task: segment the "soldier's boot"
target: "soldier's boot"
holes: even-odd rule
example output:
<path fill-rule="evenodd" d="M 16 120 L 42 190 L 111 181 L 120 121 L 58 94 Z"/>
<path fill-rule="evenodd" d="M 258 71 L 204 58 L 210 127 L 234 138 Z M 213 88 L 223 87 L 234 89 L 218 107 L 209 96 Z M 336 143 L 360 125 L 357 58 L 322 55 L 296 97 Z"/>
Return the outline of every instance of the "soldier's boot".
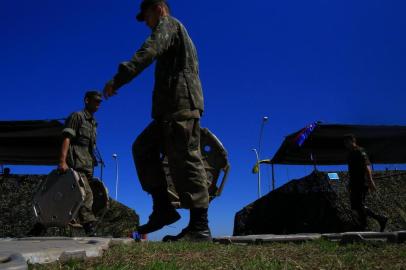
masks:
<path fill-rule="evenodd" d="M 388 221 L 388 217 L 384 216 L 380 216 L 380 218 L 378 220 L 380 227 L 380 232 L 384 232 L 385 230 L 386 225 Z"/>
<path fill-rule="evenodd" d="M 73 228 L 83 228 L 83 225 L 78 222 L 77 220 L 73 219 L 68 223 L 68 227 L 69 226 Z"/>
<path fill-rule="evenodd" d="M 388 218 L 386 216 L 380 215 L 375 213 L 367 207 L 364 207 L 366 215 L 373 218 L 373 219 L 377 220 L 380 226 L 380 232 L 384 232 L 386 225 L 388 221 Z"/>
<path fill-rule="evenodd" d="M 156 190 L 151 192 L 152 197 L 153 201 L 153 211 L 149 218 L 148 222 L 145 224 L 138 227 L 138 233 L 143 234 L 147 234 L 158 230 L 167 225 L 169 225 L 179 220 L 181 217 L 174 207 L 172 205 L 169 200 L 168 194 L 166 189 Z"/>
<path fill-rule="evenodd" d="M 190 220 L 189 224 L 186 228 L 182 230 L 180 234 L 174 236 L 170 235 L 165 236 L 163 239 L 164 242 L 179 241 L 201 242 L 208 241 L 212 241 L 212 236 L 208 224 L 208 208 L 190 208 Z"/>
<path fill-rule="evenodd" d="M 183 237 L 188 231 L 189 229 L 189 225 L 183 229 L 182 230 L 179 234 L 175 235 L 167 235 L 163 237 L 162 241 L 165 242 L 173 242 L 177 241 Z"/>

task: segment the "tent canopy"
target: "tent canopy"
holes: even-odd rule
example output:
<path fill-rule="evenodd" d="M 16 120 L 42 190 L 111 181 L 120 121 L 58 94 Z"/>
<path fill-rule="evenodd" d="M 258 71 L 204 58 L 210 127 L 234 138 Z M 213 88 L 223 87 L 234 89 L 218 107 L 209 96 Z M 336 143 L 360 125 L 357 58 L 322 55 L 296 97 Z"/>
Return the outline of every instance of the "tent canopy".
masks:
<path fill-rule="evenodd" d="M 317 164 L 318 165 L 339 165 L 347 163 L 347 151 L 344 146 L 343 137 L 346 134 L 353 134 L 357 139 L 357 143 L 366 150 L 372 163 L 381 164 L 397 164 L 406 163 L 406 126 L 385 126 L 353 125 L 323 124 L 318 122 L 310 125 L 286 137 L 280 148 L 270 162 L 276 164 L 307 165 Z"/>
<path fill-rule="evenodd" d="M 48 121 L 0 121 L 0 164 L 19 165 L 56 165 L 58 162 L 62 139 L 61 134 L 64 125 L 58 120 L 50 120 Z"/>

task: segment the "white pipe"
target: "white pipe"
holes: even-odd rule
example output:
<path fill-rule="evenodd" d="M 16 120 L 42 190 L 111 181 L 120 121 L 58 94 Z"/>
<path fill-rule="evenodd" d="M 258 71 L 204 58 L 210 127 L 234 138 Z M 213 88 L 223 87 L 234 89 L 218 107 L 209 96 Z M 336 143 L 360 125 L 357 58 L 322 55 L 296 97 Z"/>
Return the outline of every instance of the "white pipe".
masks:
<path fill-rule="evenodd" d="M 117 154 L 113 154 L 113 158 L 115 159 L 116 165 L 116 177 L 115 192 L 115 199 L 117 202 L 118 198 L 118 188 L 119 180 L 118 165 L 118 156 Z"/>

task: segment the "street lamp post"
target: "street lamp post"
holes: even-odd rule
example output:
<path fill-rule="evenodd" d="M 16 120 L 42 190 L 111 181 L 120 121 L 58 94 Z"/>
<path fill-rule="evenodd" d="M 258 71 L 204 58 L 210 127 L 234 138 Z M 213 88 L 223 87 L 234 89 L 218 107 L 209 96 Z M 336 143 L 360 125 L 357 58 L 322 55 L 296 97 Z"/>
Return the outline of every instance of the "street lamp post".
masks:
<path fill-rule="evenodd" d="M 261 155 L 261 151 L 262 137 L 264 126 L 266 122 L 267 122 L 269 118 L 266 116 L 264 116 L 262 120 L 261 125 L 259 137 L 258 150 L 258 156 L 260 159 Z"/>
<path fill-rule="evenodd" d="M 252 149 L 252 152 L 253 150 L 256 156 L 258 172 L 258 178 L 257 176 L 258 182 L 257 180 L 258 188 L 258 198 L 262 197 L 261 196 L 261 183 L 260 166 L 260 162 L 258 153 L 257 149 L 253 148 L 255 149 Z"/>
<path fill-rule="evenodd" d="M 116 177 L 115 194 L 115 199 L 117 202 L 118 196 L 118 187 L 119 181 L 118 164 L 118 156 L 117 154 L 113 154 L 112 156 L 115 161 L 116 165 Z"/>
<path fill-rule="evenodd" d="M 255 152 L 257 161 L 258 173 L 258 196 L 260 199 L 261 195 L 261 181 L 260 162 L 261 148 L 262 140 L 262 136 L 265 123 L 267 122 L 269 118 L 266 116 L 265 115 L 262 119 L 259 136 L 258 149 L 258 150 L 254 148 L 255 149 L 251 149 Z"/>

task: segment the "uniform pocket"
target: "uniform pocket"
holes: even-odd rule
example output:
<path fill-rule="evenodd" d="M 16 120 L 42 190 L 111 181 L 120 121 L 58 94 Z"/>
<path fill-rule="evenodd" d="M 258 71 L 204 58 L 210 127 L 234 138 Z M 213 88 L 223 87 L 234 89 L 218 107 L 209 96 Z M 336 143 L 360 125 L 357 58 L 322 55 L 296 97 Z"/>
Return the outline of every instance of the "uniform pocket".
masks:
<path fill-rule="evenodd" d="M 85 146 L 89 145 L 91 140 L 91 135 L 92 131 L 88 126 L 84 125 L 81 125 L 83 126 L 79 129 L 78 144 Z"/>
<path fill-rule="evenodd" d="M 87 170 L 91 170 L 93 167 L 93 158 L 89 152 L 88 147 L 83 146 L 79 145 L 74 145 L 72 151 L 73 149 L 74 163 L 74 168 L 77 169 L 83 170 L 83 169 Z"/>

